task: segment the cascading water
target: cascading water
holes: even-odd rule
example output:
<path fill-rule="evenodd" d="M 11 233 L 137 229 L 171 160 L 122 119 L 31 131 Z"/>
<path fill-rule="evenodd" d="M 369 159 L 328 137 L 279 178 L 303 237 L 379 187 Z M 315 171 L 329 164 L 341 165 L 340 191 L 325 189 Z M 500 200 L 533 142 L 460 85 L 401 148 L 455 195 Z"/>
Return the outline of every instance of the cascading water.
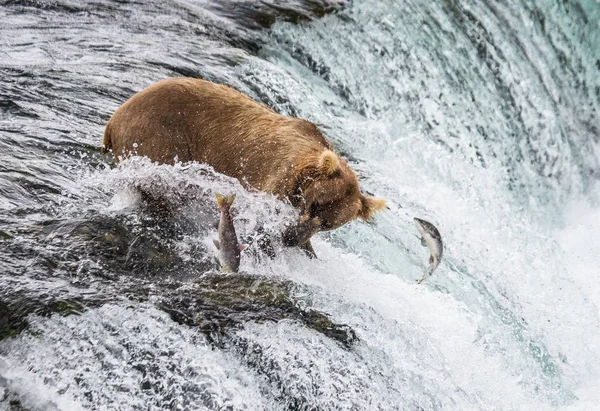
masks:
<path fill-rule="evenodd" d="M 590 410 L 600 408 L 600 124 L 600 5 L 592 1 L 551 3 L 446 1 L 260 2 L 238 1 L 227 3 L 181 0 L 169 3 L 4 1 L 0 6 L 0 90 L 0 409 L 70 409 L 392 410 L 513 410 L 532 409 Z M 160 166 L 138 157 L 116 166 L 99 152 L 103 127 L 112 112 L 132 94 L 164 77 L 197 76 L 231 85 L 281 112 L 314 121 L 357 171 L 364 191 L 386 198 L 389 206 L 369 223 L 354 222 L 332 232 L 319 234 L 314 244 L 319 259 L 311 260 L 296 250 L 280 250 L 273 260 L 252 251 L 243 256 L 240 276 L 217 275 L 212 264 L 212 220 L 218 215 L 213 192 L 236 192 L 236 227 L 243 238 L 257 240 L 256 227 L 275 234 L 294 216 L 290 207 L 265 194 L 245 192 L 238 183 L 199 164 Z M 417 286 L 429 256 L 417 237 L 413 216 L 435 222 L 445 241 L 444 261 L 429 280 Z M 152 199 L 139 197 L 140 186 L 168 201 L 169 215 L 151 210 Z"/>

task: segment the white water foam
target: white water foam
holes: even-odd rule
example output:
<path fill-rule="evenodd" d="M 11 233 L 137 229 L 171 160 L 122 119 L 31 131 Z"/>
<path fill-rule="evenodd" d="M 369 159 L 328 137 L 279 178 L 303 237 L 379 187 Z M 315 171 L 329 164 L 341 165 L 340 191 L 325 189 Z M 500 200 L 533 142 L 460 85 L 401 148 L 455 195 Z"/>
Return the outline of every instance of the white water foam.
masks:
<path fill-rule="evenodd" d="M 165 313 L 144 305 L 106 305 L 98 309 L 89 311 L 79 316 L 62 317 L 56 316 L 50 319 L 30 317 L 30 329 L 19 338 L 3 346 L 3 352 L 12 352 L 11 359 L 4 358 L 0 372 L 6 387 L 22 404 L 47 409 L 47 404 L 55 404 L 55 409 L 146 409 L 150 406 L 158 408 L 171 407 L 203 410 L 224 409 L 240 410 L 255 409 L 266 409 L 259 391 L 260 383 L 230 356 L 213 349 L 197 331 L 175 323 Z"/>

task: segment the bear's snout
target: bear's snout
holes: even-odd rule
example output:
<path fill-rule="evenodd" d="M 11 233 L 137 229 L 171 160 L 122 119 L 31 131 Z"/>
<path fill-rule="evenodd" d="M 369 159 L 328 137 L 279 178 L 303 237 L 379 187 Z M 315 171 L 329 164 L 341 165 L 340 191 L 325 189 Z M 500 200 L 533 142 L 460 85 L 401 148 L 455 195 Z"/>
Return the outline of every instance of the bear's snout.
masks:
<path fill-rule="evenodd" d="M 288 247 L 301 246 L 308 242 L 315 233 L 319 231 L 321 224 L 320 220 L 318 217 L 310 219 L 301 217 L 296 224 L 290 224 L 284 231 L 282 235 L 282 241 L 284 245 Z"/>

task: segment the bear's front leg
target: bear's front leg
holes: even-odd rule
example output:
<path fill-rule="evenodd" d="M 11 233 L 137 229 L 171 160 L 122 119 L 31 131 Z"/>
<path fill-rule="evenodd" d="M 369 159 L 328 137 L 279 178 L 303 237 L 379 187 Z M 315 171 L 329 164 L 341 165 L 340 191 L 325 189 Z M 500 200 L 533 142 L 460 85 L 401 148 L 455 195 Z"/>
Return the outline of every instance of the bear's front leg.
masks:
<path fill-rule="evenodd" d="M 304 251 L 307 256 L 312 259 L 317 257 L 315 252 L 310 241 L 310 240 L 299 246 L 299 248 Z"/>

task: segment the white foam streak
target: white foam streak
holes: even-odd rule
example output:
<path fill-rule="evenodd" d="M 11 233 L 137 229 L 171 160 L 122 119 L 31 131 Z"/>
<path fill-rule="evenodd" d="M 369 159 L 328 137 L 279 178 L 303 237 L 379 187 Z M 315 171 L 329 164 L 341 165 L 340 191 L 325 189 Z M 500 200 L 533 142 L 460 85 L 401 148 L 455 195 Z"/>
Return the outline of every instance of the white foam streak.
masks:
<path fill-rule="evenodd" d="M 141 306 L 131 307 L 106 305 L 98 309 L 86 312 L 80 316 L 54 317 L 50 319 L 30 318 L 30 329 L 20 338 L 2 347 L 4 352 L 12 352 L 12 358 L 0 364 L 0 377 L 8 382 L 7 389 L 23 401 L 23 406 L 30 403 L 45 409 L 74 410 L 92 408 L 100 410 L 119 409 L 147 409 L 150 404 L 159 408 L 188 406 L 200 410 L 207 410 L 227 408 L 232 410 L 267 409 L 258 390 L 259 383 L 228 355 L 212 349 L 196 331 L 172 322 L 168 315 L 154 308 Z M 45 404 L 56 404 L 49 408 Z"/>
<path fill-rule="evenodd" d="M 275 273 L 284 273 L 295 281 L 320 288 L 323 294 L 312 295 L 314 305 L 362 331 L 359 336 L 368 349 L 363 349 L 364 361 L 372 361 L 374 353 L 381 350 L 387 354 L 392 362 L 380 367 L 393 366 L 398 374 L 411 370 L 423 378 L 428 378 L 433 385 L 440 384 L 436 396 L 442 405 L 453 406 L 463 409 L 519 409 L 524 404 L 541 409 L 546 408 L 543 404 L 529 398 L 526 388 L 517 376 L 507 372 L 501 357 L 486 353 L 484 347 L 475 344 L 479 324 L 483 319 L 453 297 L 402 281 L 396 276 L 374 272 L 357 256 L 344 253 L 324 242 L 316 242 L 316 249 L 320 257 L 319 261 L 307 264 L 299 254 L 291 254 L 286 259 L 278 260 L 268 268 Z M 328 295 L 336 295 L 337 301 Z M 411 386 L 411 390 L 417 390 L 416 386 Z"/>

